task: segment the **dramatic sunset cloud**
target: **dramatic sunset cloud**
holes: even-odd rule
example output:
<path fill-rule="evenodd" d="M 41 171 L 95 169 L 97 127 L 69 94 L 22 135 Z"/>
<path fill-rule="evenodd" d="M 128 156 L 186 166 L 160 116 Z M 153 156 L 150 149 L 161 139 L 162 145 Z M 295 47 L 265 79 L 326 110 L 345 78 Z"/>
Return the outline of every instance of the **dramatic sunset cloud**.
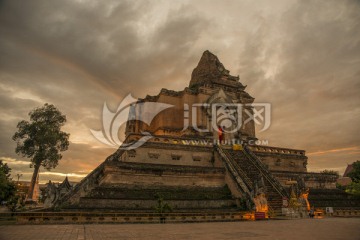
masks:
<path fill-rule="evenodd" d="M 40 181 L 62 181 L 66 175 L 73 181 L 79 181 L 115 150 L 100 143 L 90 134 L 90 129 L 101 129 L 101 115 L 104 102 L 114 111 L 122 99 L 130 93 L 135 97 L 158 94 L 161 88 L 181 90 L 188 86 L 192 70 L 197 64 L 203 51 L 208 50 L 216 54 L 232 75 L 240 75 L 240 81 L 247 86 L 246 90 L 258 102 L 272 103 L 272 120 L 270 129 L 257 135 L 259 139 L 269 140 L 269 145 L 307 150 L 309 160 L 308 171 L 328 169 L 343 172 L 347 164 L 360 159 L 360 6 L 359 1 L 298 1 L 292 0 L 254 1 L 86 1 L 8 0 L 0 2 L 0 155 L 12 168 L 14 174 L 23 173 L 22 180 L 29 180 L 32 173 L 28 160 L 15 154 L 15 144 L 11 138 L 15 131 L 17 122 L 28 118 L 28 111 L 47 102 L 56 105 L 67 117 L 68 121 L 64 130 L 71 134 L 69 150 L 64 153 L 58 167 L 50 172 L 41 169 Z"/>

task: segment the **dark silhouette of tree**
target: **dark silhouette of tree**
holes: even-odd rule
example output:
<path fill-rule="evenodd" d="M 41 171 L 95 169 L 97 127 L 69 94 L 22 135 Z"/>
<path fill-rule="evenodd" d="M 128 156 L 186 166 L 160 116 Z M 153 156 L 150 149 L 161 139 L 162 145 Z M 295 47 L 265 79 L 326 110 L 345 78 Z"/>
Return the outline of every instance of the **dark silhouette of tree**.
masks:
<path fill-rule="evenodd" d="M 339 172 L 333 170 L 329 170 L 325 169 L 326 170 L 320 171 L 320 173 L 328 175 L 337 175 L 335 176 L 339 177 Z"/>
<path fill-rule="evenodd" d="M 5 202 L 12 198 L 14 195 L 16 191 L 16 190 L 15 186 L 10 177 L 11 168 L 8 167 L 8 165 L 3 163 L 3 160 L 0 160 L 0 203 L 4 201 Z"/>
<path fill-rule="evenodd" d="M 69 145 L 69 134 L 61 131 L 61 127 L 66 123 L 66 116 L 61 113 L 54 105 L 46 103 L 43 107 L 37 108 L 29 113 L 30 121 L 20 121 L 17 125 L 18 131 L 13 135 L 13 140 L 16 141 L 17 145 L 15 152 L 20 155 L 31 159 L 30 167 L 34 167 L 34 172 L 31 181 L 29 192 L 28 199 L 33 199 L 34 189 L 39 171 L 41 165 L 48 170 L 54 168 L 58 165 L 58 161 L 62 158 L 61 152 L 67 150 Z"/>
<path fill-rule="evenodd" d="M 351 165 L 353 165 L 353 169 L 346 175 L 351 178 L 352 182 L 347 186 L 346 191 L 347 192 L 356 196 L 359 198 L 360 198 L 360 161 L 358 160 Z"/>

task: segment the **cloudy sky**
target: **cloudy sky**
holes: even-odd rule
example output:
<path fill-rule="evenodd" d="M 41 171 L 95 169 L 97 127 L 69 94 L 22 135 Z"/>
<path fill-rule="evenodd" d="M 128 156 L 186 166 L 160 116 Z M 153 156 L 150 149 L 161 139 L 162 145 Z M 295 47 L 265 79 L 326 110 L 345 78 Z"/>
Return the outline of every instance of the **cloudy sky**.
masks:
<path fill-rule="evenodd" d="M 113 111 L 128 92 L 137 97 L 157 94 L 161 88 L 181 90 L 188 85 L 192 69 L 196 66 L 203 51 L 207 49 L 216 54 L 225 66 L 234 75 L 240 75 L 240 80 L 257 102 L 268 102 L 272 104 L 272 125 L 268 130 L 258 135 L 259 139 L 268 139 L 270 145 L 307 150 L 309 161 L 308 170 L 313 171 L 328 169 L 343 172 L 347 164 L 360 159 L 360 1 L 294 1 L 290 0 L 252 1 L 90 1 L 83 0 L 63 1 L 34 0 L 30 1 L 10 0 L 0 2 L 0 157 L 13 168 L 13 174 L 22 173 L 24 181 L 30 179 L 32 173 L 28 160 L 14 154 L 15 144 L 11 139 L 18 121 L 28 118 L 29 111 L 47 102 L 56 105 L 67 117 L 68 121 L 64 129 L 71 134 L 71 144 L 57 168 L 49 172 L 43 169 L 39 181 L 44 182 L 50 180 L 61 181 L 67 174 L 72 181 L 78 181 L 99 164 L 115 150 L 99 143 L 90 133 L 90 129 L 100 129 L 102 107 L 105 101 Z"/>

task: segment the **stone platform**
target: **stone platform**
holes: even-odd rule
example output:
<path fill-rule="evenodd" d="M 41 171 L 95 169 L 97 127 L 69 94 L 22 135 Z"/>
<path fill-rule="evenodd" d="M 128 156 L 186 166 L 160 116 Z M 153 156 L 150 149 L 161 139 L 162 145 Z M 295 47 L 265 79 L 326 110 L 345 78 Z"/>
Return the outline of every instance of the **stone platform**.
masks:
<path fill-rule="evenodd" d="M 89 240 L 122 239 L 224 239 L 250 239 L 254 240 L 259 239 L 265 240 L 282 239 L 294 239 L 292 240 L 315 239 L 320 240 L 345 239 L 349 240 L 356 239 L 360 236 L 360 218 L 327 218 L 323 219 L 276 220 L 270 221 L 228 222 L 181 224 L 118 224 L 104 225 L 102 224 L 82 225 L 16 225 L 0 226 L 0 240 L 28 240 L 32 239 L 45 240 L 81 240 L 85 239 Z"/>

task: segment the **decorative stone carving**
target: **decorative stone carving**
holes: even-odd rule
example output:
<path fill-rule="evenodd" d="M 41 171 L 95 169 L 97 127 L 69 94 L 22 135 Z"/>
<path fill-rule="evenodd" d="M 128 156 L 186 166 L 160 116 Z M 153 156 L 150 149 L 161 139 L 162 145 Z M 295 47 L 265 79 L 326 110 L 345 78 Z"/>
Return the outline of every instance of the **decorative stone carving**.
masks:
<path fill-rule="evenodd" d="M 262 176 L 258 177 L 258 179 L 254 180 L 254 195 L 256 196 L 261 193 L 265 193 L 266 192 L 266 188 L 264 180 Z"/>
<path fill-rule="evenodd" d="M 72 183 L 71 185 L 69 181 L 67 176 L 61 184 L 55 184 L 50 181 L 47 184 L 45 191 L 44 202 L 44 206 L 47 207 L 51 207 L 55 204 L 57 200 L 72 190 L 73 188 Z"/>
<path fill-rule="evenodd" d="M 193 157 L 193 161 L 201 161 L 202 160 L 202 156 L 201 155 L 193 154 L 192 159 Z"/>
<path fill-rule="evenodd" d="M 158 152 L 151 151 L 149 152 L 148 153 L 149 158 L 156 159 L 158 159 L 160 155 L 160 153 Z"/>
<path fill-rule="evenodd" d="M 257 195 L 253 200 L 257 212 L 266 212 L 267 214 L 268 210 L 268 203 L 266 197 L 264 193 L 261 193 Z"/>
<path fill-rule="evenodd" d="M 181 154 L 176 154 L 172 153 L 171 156 L 172 160 L 180 160 L 182 156 Z"/>
<path fill-rule="evenodd" d="M 127 152 L 129 157 L 135 157 L 136 155 L 136 150 L 128 150 Z"/>

